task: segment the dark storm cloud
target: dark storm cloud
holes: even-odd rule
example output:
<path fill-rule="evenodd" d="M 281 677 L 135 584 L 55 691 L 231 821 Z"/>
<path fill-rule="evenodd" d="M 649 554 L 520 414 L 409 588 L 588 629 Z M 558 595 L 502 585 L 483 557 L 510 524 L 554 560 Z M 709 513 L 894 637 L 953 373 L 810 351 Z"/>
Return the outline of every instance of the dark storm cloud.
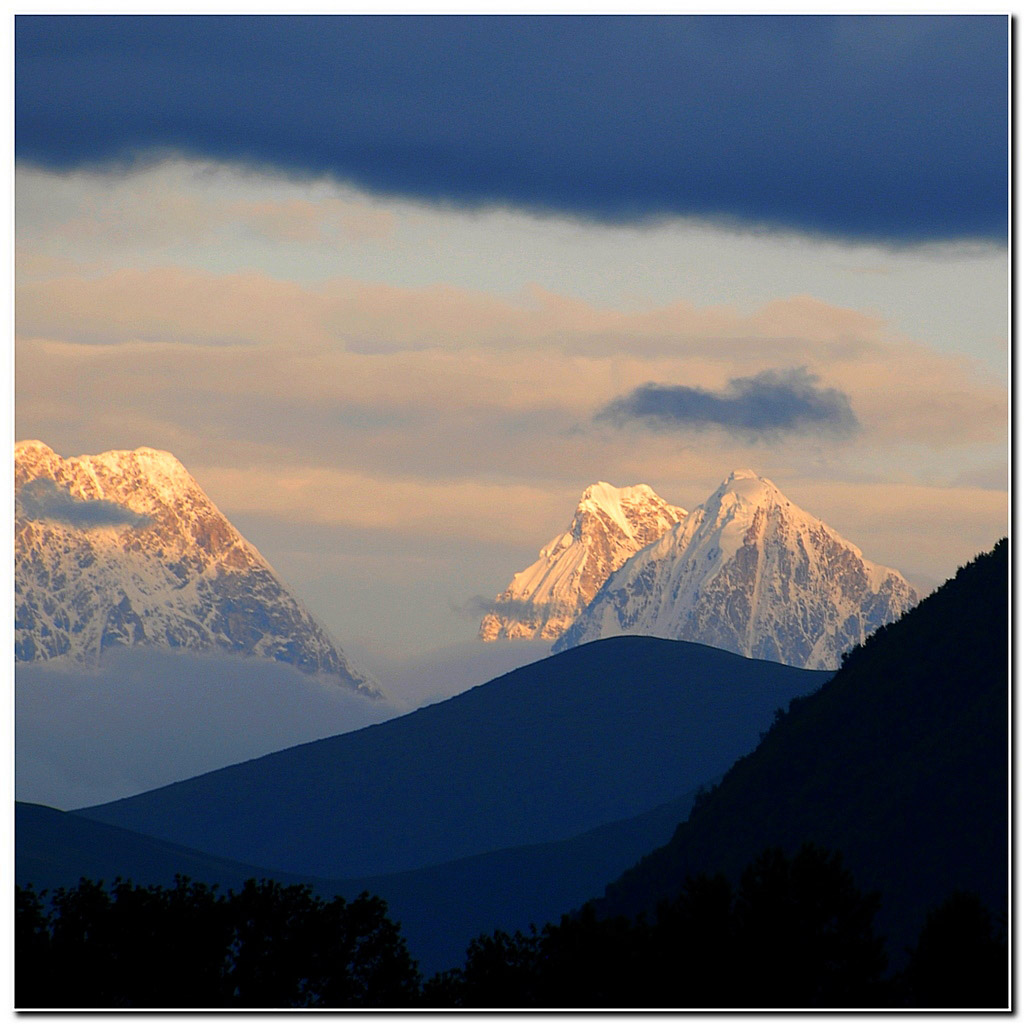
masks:
<path fill-rule="evenodd" d="M 601 219 L 626 220 L 681 214 L 899 243 L 952 238 L 1005 239 L 1007 208 L 1007 20 L 1004 16 L 874 17 L 251 17 L 21 16 L 16 19 L 16 150 L 19 158 L 54 168 L 136 160 L 140 154 L 178 152 L 266 165 L 301 174 L 330 174 L 375 190 L 461 204 L 507 204 Z"/>
<path fill-rule="evenodd" d="M 86 500 L 77 498 L 48 478 L 38 478 L 25 484 L 18 495 L 22 514 L 29 519 L 57 521 L 82 529 L 128 525 L 141 528 L 149 524 L 150 518 L 115 502 L 104 500 Z"/>
<path fill-rule="evenodd" d="M 597 413 L 596 419 L 609 421 L 620 426 L 635 420 L 653 429 L 697 429 L 713 426 L 745 434 L 772 435 L 784 432 L 826 431 L 837 436 L 851 435 L 859 426 L 847 395 L 837 389 L 818 387 L 817 379 L 803 368 L 784 371 L 765 371 L 751 377 L 732 379 L 719 394 L 702 388 L 648 383 L 614 400 Z"/>

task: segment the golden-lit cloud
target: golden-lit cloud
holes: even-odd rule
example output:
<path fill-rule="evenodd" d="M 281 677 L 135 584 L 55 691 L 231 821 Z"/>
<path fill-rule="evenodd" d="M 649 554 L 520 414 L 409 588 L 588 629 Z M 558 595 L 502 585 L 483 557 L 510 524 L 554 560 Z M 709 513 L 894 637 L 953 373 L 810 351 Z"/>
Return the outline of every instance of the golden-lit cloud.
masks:
<path fill-rule="evenodd" d="M 306 507 L 308 522 L 397 531 L 404 534 L 448 537 L 455 533 L 469 542 L 531 544 L 548 529 L 548 524 L 565 518 L 567 500 L 574 501 L 576 496 L 560 494 L 542 486 L 469 480 L 425 480 L 419 478 L 343 471 L 317 466 L 235 468 L 195 465 L 195 475 L 220 503 L 238 512 L 285 517 L 293 517 L 296 507 Z"/>
<path fill-rule="evenodd" d="M 866 437 L 885 446 L 911 441 L 941 448 L 992 439 L 1005 431 L 1007 392 L 960 356 L 944 355 L 887 330 L 878 319 L 802 297 L 776 301 L 747 315 L 720 308 L 705 310 L 686 304 L 632 313 L 602 308 L 539 291 L 514 299 L 442 286 L 415 289 L 336 279 L 312 288 L 255 273 L 220 275 L 176 268 L 125 270 L 94 278 L 68 275 L 31 281 L 17 288 L 17 324 L 20 352 L 19 387 L 26 401 L 67 363 L 76 379 L 97 370 L 97 385 L 113 403 L 124 393 L 174 393 L 188 380 L 188 389 L 261 399 L 273 405 L 327 406 L 341 414 L 376 408 L 379 420 L 432 415 L 471 421 L 489 415 L 557 411 L 586 427 L 598 409 L 646 383 L 721 391 L 735 378 L 802 368 L 847 397 Z M 102 383 L 112 373 L 122 382 L 111 390 Z M 81 400 L 99 404 L 91 389 Z"/>

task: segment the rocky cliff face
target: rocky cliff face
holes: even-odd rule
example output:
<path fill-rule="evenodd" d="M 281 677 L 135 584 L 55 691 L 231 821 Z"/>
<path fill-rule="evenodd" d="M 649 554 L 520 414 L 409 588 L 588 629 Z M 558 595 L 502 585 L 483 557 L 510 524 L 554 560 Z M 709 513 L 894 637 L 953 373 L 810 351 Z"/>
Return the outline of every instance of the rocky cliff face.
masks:
<path fill-rule="evenodd" d="M 569 528 L 544 547 L 535 563 L 513 577 L 511 584 L 497 599 L 495 609 L 483 618 L 478 636 L 487 642 L 502 639 L 554 639 L 560 636 L 591 601 L 609 575 L 637 551 L 659 538 L 685 515 L 685 510 L 668 504 L 647 485 L 619 488 L 600 481 L 584 490 Z"/>
<path fill-rule="evenodd" d="M 874 564 L 828 526 L 791 503 L 772 483 L 749 471 L 736 471 L 701 505 L 657 541 L 630 558 L 609 580 L 554 647 L 555 652 L 606 636 L 633 633 L 699 642 L 749 656 L 807 668 L 837 668 L 842 654 L 880 625 L 894 620 L 920 600 L 918 594 L 897 571 Z"/>
<path fill-rule="evenodd" d="M 324 628 L 292 597 L 263 556 L 226 520 L 174 455 L 148 448 L 64 459 L 38 440 L 15 445 L 15 658 L 25 661 L 62 657 L 81 662 L 96 662 L 108 647 L 142 645 L 235 653 L 279 661 L 334 678 L 338 683 L 368 695 L 381 695 L 375 684 L 352 669 Z"/>

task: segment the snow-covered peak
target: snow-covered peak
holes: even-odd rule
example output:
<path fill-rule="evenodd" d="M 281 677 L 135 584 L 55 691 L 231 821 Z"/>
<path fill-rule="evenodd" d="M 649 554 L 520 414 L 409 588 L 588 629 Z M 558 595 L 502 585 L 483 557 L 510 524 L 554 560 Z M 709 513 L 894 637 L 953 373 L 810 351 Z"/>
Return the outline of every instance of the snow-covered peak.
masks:
<path fill-rule="evenodd" d="M 707 643 L 743 654 L 813 668 L 836 667 L 842 652 L 862 640 L 872 629 L 899 616 L 919 598 L 900 573 L 864 559 L 859 549 L 814 516 L 791 503 L 771 481 L 748 470 L 736 470 L 706 500 L 656 542 L 636 553 L 613 575 L 555 646 L 555 651 L 618 633 L 639 633 Z"/>
<path fill-rule="evenodd" d="M 577 508 L 577 513 L 584 513 L 588 511 L 598 511 L 604 513 L 627 537 L 634 537 L 636 528 L 635 516 L 629 512 L 639 506 L 649 505 L 660 506 L 666 505 L 647 484 L 641 484 L 618 488 L 602 480 L 587 487 L 583 493 Z"/>
<path fill-rule="evenodd" d="M 135 470 L 144 474 L 151 480 L 161 480 L 175 483 L 181 486 L 195 485 L 195 480 L 181 462 L 170 452 L 147 447 L 141 447 L 133 450 L 113 450 L 92 456 L 81 456 L 71 461 L 85 461 L 97 466 L 108 467 L 112 472 L 123 473 Z"/>
<path fill-rule="evenodd" d="M 170 557 L 222 561 L 225 557 L 239 565 L 267 565 L 257 550 L 240 536 L 177 458 L 168 452 L 146 447 L 62 458 L 46 445 L 21 443 L 15 447 L 15 479 L 16 497 L 24 486 L 49 480 L 67 509 L 75 520 L 97 509 L 96 503 L 108 502 L 147 521 L 141 530 Z M 116 536 L 107 536 L 105 541 L 96 536 L 91 543 L 122 543 Z"/>
<path fill-rule="evenodd" d="M 49 446 L 39 440 L 26 440 L 15 443 L 15 483 L 16 487 L 21 485 L 39 475 L 53 476 L 53 470 L 62 460 Z"/>
<path fill-rule="evenodd" d="M 152 493 L 161 503 L 173 504 L 186 496 L 201 492 L 199 485 L 180 461 L 172 454 L 166 451 L 145 447 L 132 450 L 113 450 L 94 456 L 81 456 L 77 460 L 89 465 L 95 470 L 101 490 L 108 480 L 129 480 L 137 487 L 143 487 Z"/>
<path fill-rule="evenodd" d="M 177 457 L 169 452 L 144 446 L 133 450 L 114 450 L 90 457 L 95 461 L 113 465 L 122 465 L 136 463 L 155 473 L 191 480 L 191 476 Z"/>
<path fill-rule="evenodd" d="M 169 505 L 202 493 L 196 481 L 176 457 L 168 452 L 147 447 L 130 450 L 113 450 L 94 455 L 82 455 L 64 458 L 41 441 L 22 441 L 15 445 L 15 478 L 17 487 L 39 477 L 49 478 L 78 498 L 87 500 L 108 499 L 121 502 L 141 512 L 150 513 L 154 504 Z"/>
<path fill-rule="evenodd" d="M 134 449 L 111 450 L 95 455 L 82 455 L 65 458 L 58 456 L 63 461 L 73 463 L 99 463 L 114 466 L 119 466 L 134 463 L 147 466 L 155 471 L 191 479 L 190 475 L 177 457 L 166 451 L 144 446 Z M 15 442 L 15 458 L 22 461 L 33 456 L 53 456 L 58 455 L 50 446 L 40 440 L 30 439 Z"/>
<path fill-rule="evenodd" d="M 772 481 L 759 475 L 749 469 L 737 469 L 730 474 L 704 504 L 705 508 L 710 509 L 714 505 L 731 506 L 737 502 L 752 506 L 762 506 L 773 502 L 786 501 L 781 493 Z"/>
<path fill-rule="evenodd" d="M 773 509 L 795 510 L 798 515 L 805 515 L 793 506 L 771 481 L 747 469 L 737 469 L 732 472 L 706 500 L 695 509 L 686 525 L 686 543 L 690 542 L 698 531 L 707 543 L 715 533 L 714 541 L 710 546 L 715 558 L 726 559 L 732 557 L 740 547 L 748 530 L 757 515 Z"/>
<path fill-rule="evenodd" d="M 685 510 L 668 504 L 645 483 L 620 488 L 602 480 L 585 488 L 568 529 L 554 537 L 540 552 L 537 562 L 515 575 L 510 585 L 496 600 L 494 610 L 483 617 L 479 636 L 486 641 L 501 639 L 553 639 L 563 632 L 613 571 L 635 552 L 656 540 L 686 515 Z"/>
<path fill-rule="evenodd" d="M 28 454 L 41 453 L 55 454 L 51 448 L 43 442 L 35 439 L 30 439 L 21 441 L 15 443 L 15 454 L 16 458 L 24 456 Z"/>
<path fill-rule="evenodd" d="M 653 498 L 657 499 L 657 495 L 648 484 L 639 484 L 623 487 L 617 487 L 605 481 L 598 481 L 585 489 L 581 497 L 581 502 L 592 501 L 599 503 L 620 503 Z"/>
<path fill-rule="evenodd" d="M 377 687 L 349 667 L 342 653 L 320 624 L 292 596 L 259 551 L 244 538 L 210 500 L 182 463 L 171 453 L 147 447 L 63 458 L 41 442 L 21 442 L 15 447 L 16 655 L 19 661 L 63 657 L 94 662 L 111 645 L 139 645 L 236 652 L 285 662 L 311 672 L 323 673 L 367 694 L 379 693 Z"/>

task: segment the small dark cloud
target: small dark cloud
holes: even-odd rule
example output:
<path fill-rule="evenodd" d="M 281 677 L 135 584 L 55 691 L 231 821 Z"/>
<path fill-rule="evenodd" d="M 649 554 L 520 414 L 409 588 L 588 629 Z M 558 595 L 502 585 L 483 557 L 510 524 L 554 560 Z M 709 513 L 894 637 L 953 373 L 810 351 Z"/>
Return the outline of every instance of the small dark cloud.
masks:
<path fill-rule="evenodd" d="M 649 382 L 614 400 L 598 412 L 595 418 L 622 426 L 630 422 L 640 422 L 653 429 L 667 430 L 718 427 L 743 434 L 770 435 L 787 432 L 825 431 L 837 436 L 848 436 L 857 430 L 859 425 L 846 394 L 834 388 L 819 387 L 817 378 L 803 367 L 783 371 L 767 370 L 750 377 L 732 379 L 721 392 L 680 385 L 665 385 Z"/>
<path fill-rule="evenodd" d="M 50 479 L 41 477 L 26 483 L 22 488 L 18 496 L 22 515 L 30 519 L 56 521 L 82 529 L 124 525 L 140 528 L 149 524 L 152 519 L 115 502 L 104 500 L 89 500 L 77 498 Z"/>

